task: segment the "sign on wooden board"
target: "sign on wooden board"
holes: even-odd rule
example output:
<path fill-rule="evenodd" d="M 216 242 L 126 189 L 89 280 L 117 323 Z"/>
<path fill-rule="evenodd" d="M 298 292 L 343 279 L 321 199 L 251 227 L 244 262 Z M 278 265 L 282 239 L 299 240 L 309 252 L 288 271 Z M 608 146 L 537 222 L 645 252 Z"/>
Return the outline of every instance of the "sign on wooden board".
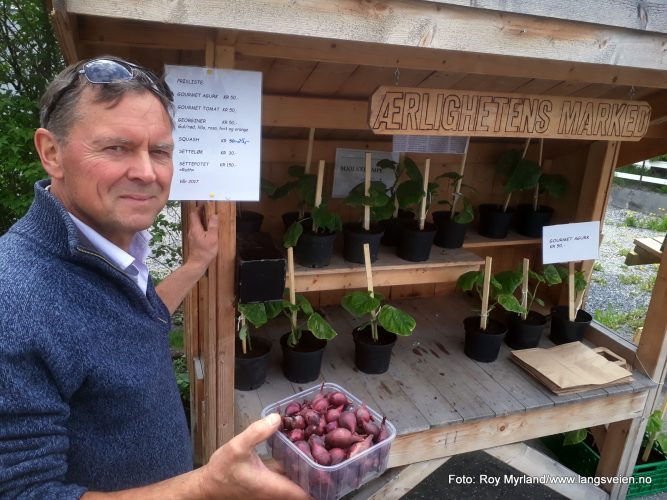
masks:
<path fill-rule="evenodd" d="M 542 241 L 542 264 L 575 262 L 585 260 L 596 260 L 599 256 L 600 222 L 595 221 L 586 222 L 544 226 Z"/>
<path fill-rule="evenodd" d="M 530 137 L 599 140 L 638 141 L 643 137 L 649 127 L 651 108 L 647 102 L 639 101 L 585 98 L 573 96 L 553 96 L 420 88 L 381 86 L 371 95 L 369 126 L 377 134 L 407 134 L 420 135 Z"/>

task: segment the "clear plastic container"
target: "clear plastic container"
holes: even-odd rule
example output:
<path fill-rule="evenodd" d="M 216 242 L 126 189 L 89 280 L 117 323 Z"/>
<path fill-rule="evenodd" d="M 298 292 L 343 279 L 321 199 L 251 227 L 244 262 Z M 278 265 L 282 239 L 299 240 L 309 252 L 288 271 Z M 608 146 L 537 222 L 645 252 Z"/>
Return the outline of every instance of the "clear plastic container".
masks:
<path fill-rule="evenodd" d="M 315 462 L 301 451 L 281 432 L 275 433 L 267 442 L 273 457 L 282 467 L 286 475 L 294 482 L 298 484 L 316 500 L 336 500 L 382 474 L 386 470 L 390 447 L 396 435 L 396 428 L 387 420 L 385 424 L 390 436 L 385 440 L 372 446 L 363 453 L 334 466 L 323 466 Z M 311 400 L 320 390 L 321 384 L 279 401 L 264 408 L 261 413 L 262 417 L 276 412 L 282 415 L 286 405 L 294 401 L 301 402 L 305 399 Z M 339 391 L 345 394 L 350 402 L 356 407 L 362 404 L 360 400 L 340 386 L 333 383 L 324 383 L 323 392 Z M 382 415 L 367 406 L 378 425 L 382 420 Z"/>

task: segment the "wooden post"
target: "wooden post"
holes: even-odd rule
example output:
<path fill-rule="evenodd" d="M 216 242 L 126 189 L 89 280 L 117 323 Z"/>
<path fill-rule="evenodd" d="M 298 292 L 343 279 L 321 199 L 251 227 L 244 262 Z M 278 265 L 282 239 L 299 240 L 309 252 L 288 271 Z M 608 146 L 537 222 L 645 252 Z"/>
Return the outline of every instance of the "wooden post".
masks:
<path fill-rule="evenodd" d="M 576 318 L 575 301 L 575 273 L 574 262 L 568 262 L 568 305 L 569 319 L 572 323 Z"/>

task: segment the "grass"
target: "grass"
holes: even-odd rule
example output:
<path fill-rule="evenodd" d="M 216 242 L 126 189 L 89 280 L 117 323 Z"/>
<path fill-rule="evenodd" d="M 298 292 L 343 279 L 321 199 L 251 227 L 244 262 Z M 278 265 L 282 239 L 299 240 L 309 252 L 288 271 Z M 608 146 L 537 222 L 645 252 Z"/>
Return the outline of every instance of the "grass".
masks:
<path fill-rule="evenodd" d="M 627 285 L 637 285 L 641 284 L 643 280 L 642 277 L 636 274 L 631 275 L 625 274 L 621 274 L 619 278 L 620 283 Z"/>
<path fill-rule="evenodd" d="M 648 229 L 657 232 L 667 232 L 667 214 L 661 213 L 663 214 L 652 214 L 648 216 L 643 216 L 631 215 L 626 217 L 625 222 L 626 226 L 635 228 Z M 664 212 L 664 209 L 660 208 L 661 211 Z"/>
<path fill-rule="evenodd" d="M 607 283 L 607 280 L 602 276 L 597 275 L 593 275 L 591 278 L 591 281 L 597 284 L 604 285 L 608 284 Z"/>
<path fill-rule="evenodd" d="M 650 277 L 646 280 L 643 280 L 640 284 L 640 289 L 641 291 L 651 293 L 655 285 L 656 281 L 657 275 L 655 275 Z"/>
<path fill-rule="evenodd" d="M 629 250 L 627 249 L 621 249 L 619 252 L 619 254 L 620 256 L 625 257 L 629 254 Z"/>
<path fill-rule="evenodd" d="M 603 267 L 601 263 L 599 262 L 595 262 L 593 267 L 593 271 L 601 272 L 603 271 Z"/>
<path fill-rule="evenodd" d="M 627 312 L 617 311 L 608 306 L 605 310 L 595 310 L 593 319 L 613 330 L 618 330 L 621 326 L 626 326 L 633 331 L 644 324 L 647 308 L 637 308 Z"/>

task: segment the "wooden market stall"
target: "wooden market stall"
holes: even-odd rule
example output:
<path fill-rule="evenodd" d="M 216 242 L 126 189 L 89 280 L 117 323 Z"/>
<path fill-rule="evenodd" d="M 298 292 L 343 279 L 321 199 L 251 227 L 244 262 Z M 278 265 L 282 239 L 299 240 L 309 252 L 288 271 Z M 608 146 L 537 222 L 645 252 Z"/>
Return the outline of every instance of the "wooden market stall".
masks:
<path fill-rule="evenodd" d="M 501 201 L 502 194 L 492 166 L 502 151 L 522 145 L 526 137 L 544 137 L 544 170 L 565 175 L 572 187 L 566 199 L 555 202 L 555 223 L 603 220 L 615 167 L 667 152 L 667 6 L 660 2 L 533 2 L 521 7 L 503 1 L 349 0 L 308 1 L 264 0 L 146 1 L 56 0 L 46 3 L 67 62 L 107 53 L 135 60 L 161 73 L 165 64 L 244 69 L 262 72 L 262 175 L 275 182 L 285 181 L 289 164 L 304 163 L 310 129 L 316 129 L 312 158 L 333 164 L 336 148 L 391 150 L 391 136 L 369 123 L 370 99 L 378 88 L 451 90 L 462 94 L 548 102 L 555 106 L 580 106 L 577 117 L 552 130 L 523 126 L 477 129 L 465 120 L 451 135 L 471 135 L 466 180 L 478 190 L 472 201 Z M 418 329 L 396 356 L 388 376 L 365 376 L 353 370 L 343 334 L 329 345 L 321 375 L 371 402 L 397 425 L 399 436 L 391 448 L 390 467 L 395 468 L 395 484 L 408 489 L 453 454 L 484 448 L 508 460 L 508 454 L 529 453 L 529 460 L 510 460 L 519 469 L 538 459 L 518 444 L 513 448 L 496 447 L 558 432 L 595 426 L 605 434 L 598 476 L 626 475 L 632 470 L 646 422 L 663 382 L 667 355 L 667 265 L 663 255 L 640 345 L 636 348 L 595 323 L 586 335 L 593 345 L 603 345 L 626 358 L 636 369 L 633 383 L 570 396 L 553 396 L 505 358 L 490 364 L 476 363 L 462 356 L 459 324 L 469 306 L 452 289 L 458 275 L 479 266 L 491 254 L 496 270 L 512 268 L 523 256 L 539 260 L 540 240 L 511 235 L 505 240 L 492 240 L 471 234 L 460 251 L 436 252 L 426 264 L 409 264 L 381 256 L 376 267 L 376 285 L 418 317 Z M 209 203 L 221 217 L 221 249 L 216 263 L 188 297 L 185 310 L 193 400 L 191 411 L 196 455 L 203 460 L 259 414 L 261 407 L 302 388 L 283 379 L 276 367 L 263 387 L 251 394 L 233 391 L 235 322 L 235 203 Z M 363 287 L 364 267 L 335 262 L 324 270 L 297 269 L 297 288 L 324 309 L 342 333 L 352 328 L 335 306 L 345 289 Z M 277 238 L 282 228 L 279 216 L 290 205 L 263 199 L 243 206 L 265 214 L 265 228 Z M 435 175 L 457 167 L 460 155 L 431 155 Z M 610 117 L 584 118 L 588 102 L 605 103 Z M 623 497 L 628 484 L 613 484 L 608 491 L 612 498 Z M 331 206 L 350 220 L 355 214 L 334 199 Z M 537 157 L 537 145 L 532 145 L 527 156 Z M 418 125 L 410 118 L 399 129 Z M 193 209 L 194 203 L 183 203 L 184 212 Z M 331 172 L 324 183 L 331 188 Z M 588 493 L 604 496 L 598 488 Z"/>

